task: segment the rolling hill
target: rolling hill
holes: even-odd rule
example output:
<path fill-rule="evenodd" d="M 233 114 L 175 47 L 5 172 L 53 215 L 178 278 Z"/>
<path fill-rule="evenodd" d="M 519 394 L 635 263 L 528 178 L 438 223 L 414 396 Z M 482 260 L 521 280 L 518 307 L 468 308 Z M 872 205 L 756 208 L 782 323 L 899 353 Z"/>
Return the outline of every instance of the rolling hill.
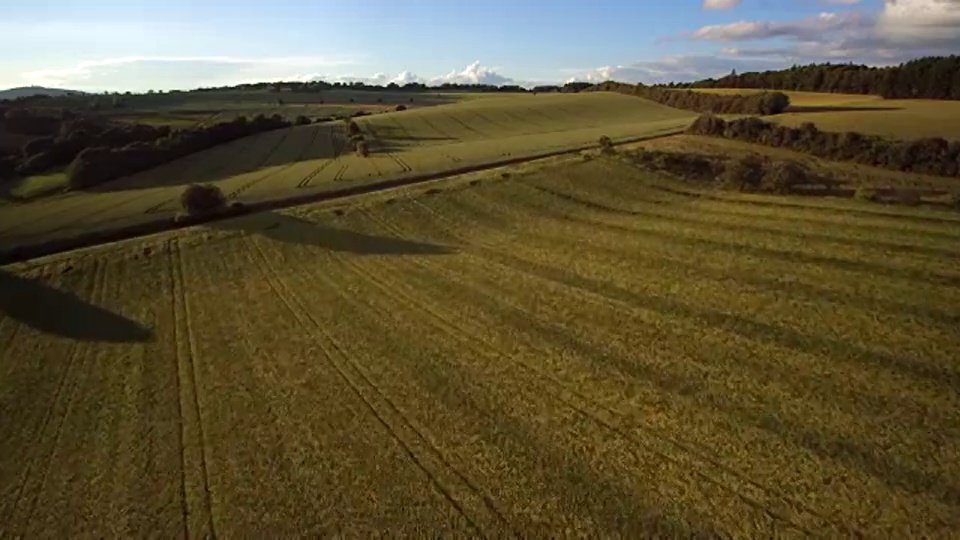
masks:
<path fill-rule="evenodd" d="M 520 95 L 462 101 L 458 103 L 362 117 L 357 120 L 373 150 L 369 158 L 358 157 L 350 150 L 343 122 L 307 125 L 248 137 L 84 192 L 73 192 L 6 208 L 0 216 L 0 249 L 35 243 L 176 215 L 180 208 L 179 195 L 187 184 L 203 182 L 217 184 L 231 201 L 248 203 L 337 190 L 394 179 L 466 170 L 495 163 L 594 146 L 601 135 L 622 141 L 681 132 L 696 115 L 640 99 L 614 94 Z"/>
<path fill-rule="evenodd" d="M 81 94 L 84 92 L 62 89 L 50 88 L 34 86 L 28 87 L 20 87 L 3 90 L 0 90 L 0 100 L 12 100 L 22 97 L 26 97 L 38 95 L 44 95 L 54 97 L 58 97 L 73 94 Z"/>

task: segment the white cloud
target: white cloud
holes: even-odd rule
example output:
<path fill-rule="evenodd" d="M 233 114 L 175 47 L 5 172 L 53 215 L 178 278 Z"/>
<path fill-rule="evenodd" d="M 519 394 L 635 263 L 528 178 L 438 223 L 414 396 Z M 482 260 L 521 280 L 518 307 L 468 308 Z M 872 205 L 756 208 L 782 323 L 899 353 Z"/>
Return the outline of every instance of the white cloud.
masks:
<path fill-rule="evenodd" d="M 706 10 L 727 10 L 738 6 L 741 2 L 741 0 L 703 0 L 702 8 Z"/>
<path fill-rule="evenodd" d="M 440 85 L 445 83 L 502 85 L 509 84 L 534 85 L 535 83 L 522 83 L 498 73 L 494 68 L 485 67 L 478 61 L 469 65 L 461 71 L 454 70 L 445 75 L 429 78 L 425 78 L 409 71 L 403 71 L 394 76 L 383 73 L 377 73 L 371 76 L 348 74 L 311 73 L 292 77 L 285 80 L 323 80 L 329 82 L 362 82 L 367 84 L 384 85 L 395 83 L 401 86 L 408 83 L 422 83 L 430 85 Z"/>
<path fill-rule="evenodd" d="M 507 84 L 524 84 L 498 73 L 495 68 L 486 67 L 476 61 L 462 70 L 431 78 L 425 78 L 409 71 L 403 71 L 395 75 L 380 73 L 369 75 L 346 74 L 327 69 L 319 70 L 314 68 L 335 68 L 354 63 L 348 60 L 331 58 L 305 57 L 277 58 L 247 58 L 216 56 L 161 57 L 143 56 L 131 56 L 81 62 L 65 68 L 33 70 L 22 74 L 16 85 L 37 85 L 84 90 L 156 90 L 179 89 L 281 80 L 290 81 L 324 80 L 330 82 L 362 82 L 367 84 L 384 85 L 394 83 L 401 85 L 413 82 L 437 85 L 445 83 L 502 85 Z"/>
<path fill-rule="evenodd" d="M 955 54 L 960 48 L 960 0 L 885 0 L 879 12 L 857 11 L 834 13 L 825 12 L 813 17 L 790 21 L 741 21 L 729 24 L 704 26 L 686 35 L 695 40 L 727 43 L 732 44 L 720 50 L 720 54 L 731 58 L 780 60 L 781 67 L 814 62 L 851 62 L 872 65 L 892 65 L 922 56 Z M 762 44 L 745 47 L 738 43 L 777 39 L 775 46 Z M 854 4 L 855 0 L 819 0 L 823 3 Z"/>
<path fill-rule="evenodd" d="M 21 74 L 20 83 L 76 89 L 114 90 L 178 89 L 274 80 L 283 78 L 296 69 L 337 66 L 353 63 L 345 59 L 314 57 L 246 58 L 222 56 L 198 56 L 176 57 L 150 56 L 131 56 L 80 62 L 64 68 L 35 70 Z"/>
<path fill-rule="evenodd" d="M 741 21 L 727 24 L 704 26 L 691 33 L 690 37 L 696 40 L 715 41 L 736 41 L 788 37 L 804 40 L 815 40 L 826 32 L 849 31 L 873 24 L 873 19 L 858 12 L 836 13 L 823 12 L 815 16 L 795 21 Z"/>
<path fill-rule="evenodd" d="M 718 55 L 681 55 L 668 57 L 654 61 L 645 61 L 622 65 L 604 67 L 579 72 L 565 82 L 581 81 L 598 83 L 609 80 L 621 82 L 653 84 L 697 80 L 722 76 L 728 74 L 735 68 L 738 72 L 774 69 L 782 66 L 782 60 L 762 57 L 743 57 L 722 54 Z"/>
<path fill-rule="evenodd" d="M 926 43 L 947 41 L 960 44 L 960 0 L 886 0 L 882 14 L 878 19 L 877 32 L 879 37 L 902 43 Z"/>
<path fill-rule="evenodd" d="M 445 83 L 470 84 L 483 84 L 496 85 L 513 84 L 514 80 L 497 73 L 494 68 L 483 67 L 478 60 L 467 66 L 462 72 L 452 71 L 446 75 L 430 79 L 429 84 L 433 85 L 437 85 Z"/>
<path fill-rule="evenodd" d="M 410 83 L 422 83 L 426 82 L 424 79 L 408 71 L 404 71 L 394 76 L 383 73 L 377 73 L 371 76 L 347 74 L 311 73 L 292 76 L 282 79 L 288 81 L 323 81 L 333 83 L 339 82 L 344 83 L 360 82 L 372 85 L 386 85 L 393 83 L 401 86 Z"/>

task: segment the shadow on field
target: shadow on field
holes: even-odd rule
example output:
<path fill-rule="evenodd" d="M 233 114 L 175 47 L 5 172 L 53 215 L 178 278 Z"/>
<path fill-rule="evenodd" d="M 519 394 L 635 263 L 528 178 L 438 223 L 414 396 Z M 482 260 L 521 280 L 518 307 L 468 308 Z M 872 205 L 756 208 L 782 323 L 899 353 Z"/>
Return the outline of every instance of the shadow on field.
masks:
<path fill-rule="evenodd" d="M 442 135 L 434 136 L 423 136 L 411 134 L 397 126 L 386 124 L 377 123 L 372 125 L 379 138 L 401 142 L 418 143 L 435 144 L 443 142 L 457 142 L 461 139 Z"/>
<path fill-rule="evenodd" d="M 345 151 L 347 143 L 343 125 L 338 122 L 330 124 L 319 124 L 293 127 L 264 132 L 214 146 L 133 174 L 87 188 L 83 191 L 98 193 L 134 190 L 164 186 L 186 186 L 191 184 L 214 182 L 245 174 L 251 181 L 270 178 L 284 174 L 289 167 L 305 161 L 333 159 Z"/>
<path fill-rule="evenodd" d="M 884 106 L 867 106 L 863 107 L 851 106 L 821 106 L 811 105 L 807 106 L 801 105 L 790 105 L 785 112 L 788 113 L 806 113 L 829 112 L 846 112 L 844 111 L 854 112 L 885 111 L 902 110 L 902 107 Z"/>
<path fill-rule="evenodd" d="M 54 289 L 38 280 L 24 278 L 0 269 L 0 313 L 39 331 L 81 341 L 94 341 L 120 343 L 147 342 L 154 340 L 152 331 L 136 322 L 87 302 L 73 294 Z"/>
<path fill-rule="evenodd" d="M 336 228 L 301 218 L 266 211 L 241 218 L 210 223 L 210 227 L 225 230 L 241 231 L 250 234 L 260 235 L 281 242 L 314 246 L 334 251 L 346 252 L 364 255 L 439 255 L 456 253 L 456 249 L 446 246 L 373 235 Z"/>

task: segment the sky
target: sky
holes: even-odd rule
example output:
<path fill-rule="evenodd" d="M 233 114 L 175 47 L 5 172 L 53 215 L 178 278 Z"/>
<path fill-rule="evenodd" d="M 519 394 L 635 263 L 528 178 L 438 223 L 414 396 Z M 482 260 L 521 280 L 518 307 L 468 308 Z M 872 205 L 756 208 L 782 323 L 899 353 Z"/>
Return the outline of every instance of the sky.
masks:
<path fill-rule="evenodd" d="M 960 53 L 960 0 L 472 0 L 231 0 L 24 0 L 4 6 L 0 26 L 0 88 L 36 85 L 91 91 L 135 91 L 180 89 L 282 80 L 364 81 L 369 83 L 444 82 L 529 85 L 608 80 L 651 83 L 695 80 L 729 73 L 784 68 L 796 64 L 827 61 L 891 65 L 919 56 Z"/>

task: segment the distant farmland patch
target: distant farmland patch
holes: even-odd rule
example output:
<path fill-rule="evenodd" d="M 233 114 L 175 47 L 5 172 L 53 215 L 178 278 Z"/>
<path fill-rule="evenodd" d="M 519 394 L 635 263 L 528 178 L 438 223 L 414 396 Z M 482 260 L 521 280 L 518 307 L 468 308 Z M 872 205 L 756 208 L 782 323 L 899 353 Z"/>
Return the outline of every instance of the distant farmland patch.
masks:
<path fill-rule="evenodd" d="M 855 131 L 870 135 L 876 135 L 898 139 L 915 139 L 927 137 L 942 137 L 948 140 L 960 140 L 960 102 L 943 100 L 883 99 L 878 96 L 805 92 L 784 92 L 791 98 L 791 107 L 786 113 L 770 117 L 771 120 L 793 127 L 798 127 L 806 122 L 812 122 L 825 131 L 840 132 Z M 763 91 L 750 89 L 693 89 L 697 92 L 725 94 L 755 94 Z"/>
<path fill-rule="evenodd" d="M 356 118 L 370 151 L 369 158 L 354 154 L 344 124 L 337 122 L 307 125 L 264 133 L 212 148 L 137 174 L 64 197 L 35 201 L 0 214 L 0 249 L 174 215 L 179 209 L 180 190 L 192 183 L 216 183 L 231 201 L 248 202 L 281 199 L 293 194 L 316 193 L 390 179 L 480 166 L 489 163 L 596 145 L 602 135 L 617 141 L 678 133 L 690 123 L 695 115 L 641 99 L 613 94 L 513 95 L 468 99 L 452 105 L 428 107 Z"/>

